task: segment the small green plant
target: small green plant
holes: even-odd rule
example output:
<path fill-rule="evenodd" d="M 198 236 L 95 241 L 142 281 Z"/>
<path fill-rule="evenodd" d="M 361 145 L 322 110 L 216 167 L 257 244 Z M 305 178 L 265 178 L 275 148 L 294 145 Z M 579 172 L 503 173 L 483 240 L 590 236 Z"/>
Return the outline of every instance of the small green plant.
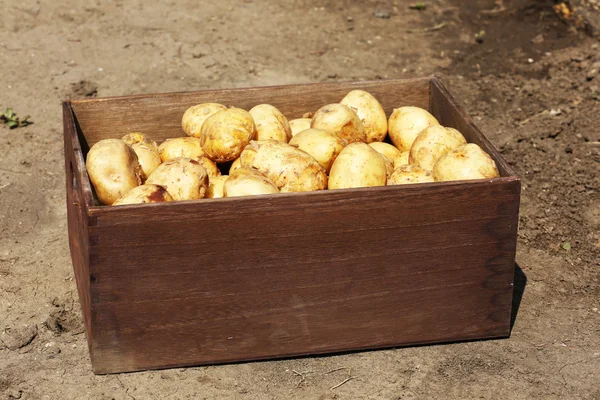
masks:
<path fill-rule="evenodd" d="M 0 121 L 7 125 L 11 129 L 22 127 L 32 124 L 33 122 L 29 120 L 30 116 L 28 115 L 24 117 L 18 117 L 16 113 L 14 112 L 12 108 L 6 108 L 4 112 L 0 113 Z"/>
<path fill-rule="evenodd" d="M 417 2 L 409 6 L 410 9 L 418 10 L 420 11 L 425 10 L 427 6 L 426 5 L 424 2 L 420 1 Z"/>

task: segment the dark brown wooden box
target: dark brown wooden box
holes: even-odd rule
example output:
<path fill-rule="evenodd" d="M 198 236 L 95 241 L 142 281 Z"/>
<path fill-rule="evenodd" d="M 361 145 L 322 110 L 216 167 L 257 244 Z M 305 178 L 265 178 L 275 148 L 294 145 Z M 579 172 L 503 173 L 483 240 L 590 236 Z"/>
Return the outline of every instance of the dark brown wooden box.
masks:
<path fill-rule="evenodd" d="M 421 79 L 300 85 L 133 96 L 65 102 L 63 106 L 69 241 L 93 370 L 99 374 L 182 366 L 219 363 L 473 339 L 509 336 L 520 190 L 519 178 L 435 77 Z M 248 109 L 259 103 L 272 103 L 291 119 L 339 100 L 351 89 L 366 89 L 379 99 L 389 116 L 393 108 L 413 104 L 430 110 L 443 125 L 459 129 L 469 141 L 479 144 L 495 159 L 502 176 L 496 179 L 422 184 L 113 207 L 96 207 L 84 162 L 88 148 L 102 138 L 117 138 L 132 130 L 145 132 L 157 141 L 183 135 L 179 123 L 184 111 L 193 104 L 213 101 Z"/>

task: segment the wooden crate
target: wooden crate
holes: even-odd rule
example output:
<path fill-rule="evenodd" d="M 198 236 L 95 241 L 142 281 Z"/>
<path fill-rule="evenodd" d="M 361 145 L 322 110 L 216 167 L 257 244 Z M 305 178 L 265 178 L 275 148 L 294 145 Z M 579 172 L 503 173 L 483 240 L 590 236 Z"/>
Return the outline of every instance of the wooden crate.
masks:
<path fill-rule="evenodd" d="M 69 238 L 72 258 L 93 369 L 97 374 L 260 359 L 509 336 L 520 190 L 520 179 L 435 77 L 421 79 L 299 85 L 133 96 L 65 102 L 63 106 Z M 494 158 L 502 176 L 495 179 L 422 184 L 112 207 L 97 207 L 84 162 L 89 146 L 104 138 L 117 138 L 132 130 L 145 132 L 159 142 L 169 137 L 183 136 L 179 119 L 190 105 L 211 101 L 248 109 L 259 103 L 271 103 L 292 119 L 323 105 L 339 101 L 350 89 L 366 89 L 380 100 L 388 116 L 394 107 L 413 105 L 429 109 L 442 125 L 458 128 L 470 142 L 477 143 Z"/>

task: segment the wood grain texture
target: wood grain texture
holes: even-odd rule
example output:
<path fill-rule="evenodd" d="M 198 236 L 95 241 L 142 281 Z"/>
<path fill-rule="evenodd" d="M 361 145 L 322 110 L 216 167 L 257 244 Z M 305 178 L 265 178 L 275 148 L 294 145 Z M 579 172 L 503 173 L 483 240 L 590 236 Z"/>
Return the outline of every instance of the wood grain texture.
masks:
<path fill-rule="evenodd" d="M 100 373 L 194 364 L 212 363 L 472 338 L 508 336 L 509 330 L 514 258 L 515 217 L 519 199 L 518 180 L 505 180 L 483 185 L 453 184 L 438 187 L 423 184 L 405 191 L 394 187 L 307 193 L 300 202 L 294 195 L 274 195 L 211 203 L 205 207 L 196 203 L 182 203 L 170 208 L 168 216 L 144 212 L 139 208 L 92 212 L 98 223 L 89 229 L 93 242 L 91 249 L 96 261 L 91 290 L 95 334 L 96 372 Z"/>
<path fill-rule="evenodd" d="M 441 125 L 452 127 L 460 131 L 465 137 L 469 143 L 474 143 L 478 145 L 494 159 L 501 175 L 502 176 L 517 176 L 514 171 L 502 156 L 477 127 L 465 111 L 443 85 L 438 78 L 434 77 L 431 81 L 431 89 L 430 108 L 433 115 L 437 118 Z"/>
<path fill-rule="evenodd" d="M 85 173 L 82 155 L 72 110 L 68 102 L 63 104 L 64 149 L 66 178 L 66 201 L 70 251 L 72 260 L 88 343 L 91 344 L 92 338 L 91 309 L 89 272 L 88 208 L 91 204 L 91 194 L 89 181 Z"/>
<path fill-rule="evenodd" d="M 314 112 L 326 104 L 339 102 L 349 91 L 357 88 L 368 90 L 382 103 L 388 116 L 394 108 L 404 105 L 415 105 L 425 108 L 429 108 L 429 79 L 397 80 L 375 81 L 309 84 L 188 92 L 73 101 L 72 105 L 88 145 L 91 146 L 101 139 L 118 138 L 131 131 L 143 132 L 158 142 L 163 142 L 166 138 L 186 136 L 181 127 L 181 118 L 188 107 L 205 102 L 217 102 L 226 105 L 231 105 L 248 110 L 258 104 L 267 103 L 276 107 L 290 119 L 301 117 L 306 112 Z"/>
<path fill-rule="evenodd" d="M 69 238 L 95 374 L 239 361 L 482 338 L 506 337 L 509 333 L 520 188 L 519 179 L 436 79 L 428 79 L 307 85 L 169 94 L 74 102 L 76 120 L 65 107 L 65 153 L 73 168 L 69 205 Z M 83 159 L 87 146 L 104 137 L 115 137 L 115 128 L 138 131 L 184 112 L 189 105 L 204 101 L 218 101 L 248 108 L 262 101 L 273 104 L 295 117 L 314 107 L 338 100 L 353 88 L 365 88 L 381 99 L 388 115 L 397 106 L 410 104 L 429 108 L 431 88 L 431 110 L 441 122 L 461 130 L 469 140 L 481 145 L 499 164 L 503 177 L 491 180 L 447 182 L 233 198 L 110 207 L 93 207 Z M 179 125 L 171 121 L 156 128 L 160 138 L 172 136 Z M 77 196 L 89 199 L 78 209 Z"/>

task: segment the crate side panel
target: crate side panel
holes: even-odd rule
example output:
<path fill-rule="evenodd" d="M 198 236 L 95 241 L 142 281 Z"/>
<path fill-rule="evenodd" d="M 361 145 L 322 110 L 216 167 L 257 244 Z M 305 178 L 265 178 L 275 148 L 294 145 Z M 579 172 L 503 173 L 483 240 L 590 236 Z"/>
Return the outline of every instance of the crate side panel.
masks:
<path fill-rule="evenodd" d="M 72 111 L 68 103 L 63 105 L 64 149 L 66 180 L 66 200 L 69 244 L 80 304 L 82 311 L 88 345 L 92 344 L 90 285 L 89 277 L 88 224 L 87 205 L 85 199 L 85 187 L 81 182 L 81 171 L 82 165 L 77 153 L 81 151 L 78 143 L 76 127 Z"/>
<path fill-rule="evenodd" d="M 273 198 L 266 205 L 249 198 L 244 203 L 249 208 L 233 208 L 230 204 L 214 202 L 209 209 L 187 212 L 187 207 L 177 207 L 162 220 L 151 212 L 144 223 L 140 208 L 99 214 L 97 226 L 89 227 L 95 242 L 93 251 L 98 257 L 91 288 L 95 331 L 96 367 L 97 372 L 112 372 L 283 356 L 508 335 L 514 261 L 515 219 L 518 203 L 518 182 L 498 181 L 474 185 L 424 186 L 414 189 L 422 195 L 415 198 L 412 190 L 390 190 L 325 193 L 318 202 L 301 202 L 292 197 Z M 130 240 L 134 234 L 140 240 L 137 246 Z M 130 247 L 113 245 L 120 241 L 128 242 Z M 186 245 L 177 247 L 179 239 Z"/>
<path fill-rule="evenodd" d="M 185 136 L 181 126 L 181 119 L 186 109 L 193 105 L 206 102 L 215 102 L 238 107 L 248 110 L 257 104 L 266 103 L 271 104 L 280 109 L 289 119 L 298 118 L 307 112 L 312 112 L 329 103 L 338 103 L 351 89 L 366 89 L 381 102 L 388 116 L 394 108 L 404 105 L 413 105 L 429 108 L 429 78 L 421 79 L 331 83 L 281 86 L 189 92 L 79 101 L 72 102 L 77 119 L 90 147 L 101 139 L 120 137 L 129 131 L 141 131 L 160 143 L 167 138 Z"/>

